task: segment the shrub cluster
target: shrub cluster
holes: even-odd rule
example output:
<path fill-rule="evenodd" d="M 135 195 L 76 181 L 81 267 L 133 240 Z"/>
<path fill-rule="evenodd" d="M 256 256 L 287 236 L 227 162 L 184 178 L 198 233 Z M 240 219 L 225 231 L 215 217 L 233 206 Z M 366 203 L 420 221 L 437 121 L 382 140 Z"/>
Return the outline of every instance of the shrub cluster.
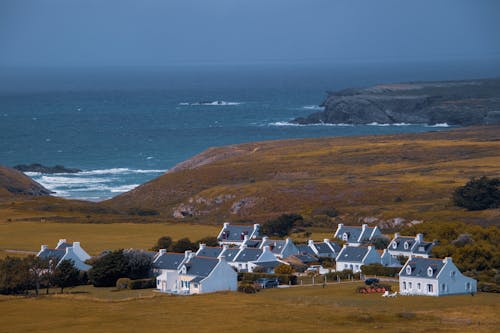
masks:
<path fill-rule="evenodd" d="M 360 279 L 360 273 L 353 273 L 352 270 L 343 270 L 343 271 L 327 273 L 326 276 L 329 281 L 340 279 L 341 280 L 346 280 L 351 278 L 356 279 Z"/>
<path fill-rule="evenodd" d="M 401 268 L 397 267 L 387 267 L 377 263 L 366 265 L 361 266 L 361 270 L 364 275 L 371 275 L 384 276 L 393 277 L 397 276 Z"/>
<path fill-rule="evenodd" d="M 297 278 L 295 275 L 289 274 L 277 274 L 257 273 L 238 273 L 238 281 L 251 282 L 255 281 L 260 278 L 278 278 L 280 284 L 289 284 L 296 285 L 297 283 Z"/>

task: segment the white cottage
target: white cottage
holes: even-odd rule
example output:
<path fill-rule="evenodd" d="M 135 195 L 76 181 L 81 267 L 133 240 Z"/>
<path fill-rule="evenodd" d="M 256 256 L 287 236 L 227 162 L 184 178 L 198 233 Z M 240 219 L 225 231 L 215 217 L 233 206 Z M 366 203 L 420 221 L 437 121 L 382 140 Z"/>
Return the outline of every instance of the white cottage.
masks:
<path fill-rule="evenodd" d="M 260 224 L 255 224 L 251 226 L 241 225 L 232 225 L 228 222 L 225 222 L 222 228 L 217 237 L 220 245 L 239 245 L 243 243 L 245 239 L 252 239 L 256 238 L 260 236 L 259 232 L 260 228 Z"/>
<path fill-rule="evenodd" d="M 308 240 L 307 246 L 310 248 L 313 254 L 314 255 L 320 258 L 336 258 L 337 254 L 339 253 L 341 248 L 340 247 L 337 243 L 332 242 L 328 239 L 325 239 L 321 242 L 315 242 L 312 240 Z M 299 250 L 300 252 L 300 247 Z"/>
<path fill-rule="evenodd" d="M 414 237 L 408 236 L 402 236 L 398 233 L 395 233 L 393 240 L 392 239 L 387 248 L 390 255 L 394 258 L 401 256 L 410 257 L 418 257 L 429 258 L 434 243 L 430 242 L 425 242 L 423 239 L 423 234 L 418 234 Z"/>
<path fill-rule="evenodd" d="M 72 261 L 75 267 L 80 270 L 85 271 L 89 270 L 92 267 L 84 262 L 92 257 L 81 247 L 80 242 L 68 243 L 66 239 L 60 239 L 57 244 L 55 248 L 51 249 L 46 245 L 41 245 L 41 249 L 37 254 L 38 257 L 45 259 L 52 260 L 55 264 L 56 268 L 62 261 L 67 260 Z"/>
<path fill-rule="evenodd" d="M 179 293 L 187 295 L 222 291 L 237 291 L 237 273 L 226 261 L 224 256 L 222 256 L 218 259 L 205 257 L 193 257 L 184 263 L 179 271 L 177 282 L 177 289 Z"/>
<path fill-rule="evenodd" d="M 361 227 L 357 226 L 346 226 L 343 224 L 338 224 L 338 228 L 334 235 L 335 238 L 345 241 L 349 246 L 359 246 L 366 242 L 372 241 L 374 238 L 382 236 L 382 234 L 380 230 L 377 226 L 369 228 L 367 224 L 363 224 Z"/>
<path fill-rule="evenodd" d="M 192 251 L 187 251 L 184 253 L 169 253 L 164 249 L 160 249 L 158 254 L 154 260 L 152 264 L 154 273 L 158 274 L 157 275 L 156 282 L 156 287 L 160 292 L 173 293 L 177 293 L 177 282 L 180 269 L 183 263 L 189 259 L 189 257 L 193 255 Z"/>
<path fill-rule="evenodd" d="M 344 245 L 338 255 L 336 259 L 336 271 L 351 270 L 355 273 L 361 272 L 361 266 L 370 264 L 375 263 L 381 263 L 381 257 L 375 248 L 371 246 L 365 247 L 361 247 Z"/>
<path fill-rule="evenodd" d="M 399 280 L 400 294 L 405 295 L 414 295 L 437 296 L 460 294 L 472 294 L 477 292 L 477 281 L 462 274 L 455 265 L 450 257 L 442 259 L 416 258 L 410 257 L 401 270 L 399 274 Z"/>

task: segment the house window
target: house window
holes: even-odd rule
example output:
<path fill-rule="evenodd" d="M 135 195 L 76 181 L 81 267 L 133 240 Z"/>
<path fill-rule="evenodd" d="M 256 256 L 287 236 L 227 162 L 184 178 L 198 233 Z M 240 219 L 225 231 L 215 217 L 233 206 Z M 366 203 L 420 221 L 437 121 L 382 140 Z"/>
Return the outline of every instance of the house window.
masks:
<path fill-rule="evenodd" d="M 433 285 L 431 284 L 427 284 L 427 292 L 429 293 L 433 293 Z"/>
<path fill-rule="evenodd" d="M 397 248 L 397 243 L 395 242 L 392 243 L 392 248 L 395 249 Z"/>
<path fill-rule="evenodd" d="M 403 282 L 403 290 L 406 290 L 406 282 Z"/>
<path fill-rule="evenodd" d="M 431 277 L 433 276 L 433 270 L 430 266 L 427 271 L 428 276 Z"/>
<path fill-rule="evenodd" d="M 408 284 L 408 288 L 411 289 L 412 289 L 412 282 L 409 282 Z"/>
<path fill-rule="evenodd" d="M 470 282 L 467 282 L 466 285 L 466 291 L 470 291 L 471 287 L 471 286 Z"/>
<path fill-rule="evenodd" d="M 446 285 L 444 282 L 442 285 L 442 291 L 446 291 Z"/>
<path fill-rule="evenodd" d="M 409 249 L 409 245 L 408 242 L 405 242 L 404 245 L 404 249 L 407 250 Z"/>
<path fill-rule="evenodd" d="M 406 269 L 406 273 L 409 275 L 411 275 L 412 271 L 411 266 L 407 266 Z"/>
<path fill-rule="evenodd" d="M 343 233 L 342 239 L 345 241 L 348 241 L 348 234 L 347 233 Z"/>
<path fill-rule="evenodd" d="M 344 268 L 347 269 L 348 269 L 349 265 L 348 264 L 344 264 Z"/>
<path fill-rule="evenodd" d="M 451 271 L 450 274 L 451 278 L 455 278 L 456 272 L 455 271 Z"/>
<path fill-rule="evenodd" d="M 421 283 L 417 283 L 417 288 L 420 292 L 421 288 Z"/>

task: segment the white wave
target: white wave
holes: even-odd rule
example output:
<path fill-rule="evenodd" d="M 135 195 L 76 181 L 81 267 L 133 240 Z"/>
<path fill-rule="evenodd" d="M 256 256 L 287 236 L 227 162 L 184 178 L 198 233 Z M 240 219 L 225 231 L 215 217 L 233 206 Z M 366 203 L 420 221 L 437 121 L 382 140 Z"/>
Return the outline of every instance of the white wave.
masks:
<path fill-rule="evenodd" d="M 317 105 L 307 105 L 302 107 L 303 109 L 312 110 L 324 110 L 324 107 Z"/>
<path fill-rule="evenodd" d="M 336 124 L 332 123 L 320 123 L 306 124 L 302 124 L 292 123 L 284 121 L 279 121 L 277 122 L 270 123 L 267 125 L 272 126 L 276 126 L 281 127 L 279 126 L 299 127 L 311 127 L 318 126 L 339 127 L 350 127 L 355 126 L 351 124 L 339 123 Z"/>
<path fill-rule="evenodd" d="M 383 123 L 374 122 L 366 124 L 368 126 L 377 126 L 384 127 L 391 126 L 391 124 L 387 123 Z"/>
<path fill-rule="evenodd" d="M 118 168 L 111 168 L 109 169 L 105 169 L 89 170 L 80 172 L 76 175 L 104 175 L 111 174 L 109 175 L 116 174 L 130 174 L 137 173 L 141 174 L 150 173 L 163 173 L 167 171 L 168 170 L 152 169 L 140 169 Z"/>
<path fill-rule="evenodd" d="M 141 184 L 130 184 L 128 185 L 124 185 L 115 187 L 110 189 L 110 192 L 115 193 L 121 193 L 129 191 L 139 186 Z"/>
<path fill-rule="evenodd" d="M 106 178 L 74 177 L 50 176 L 43 176 L 37 180 L 44 186 L 65 186 L 87 184 L 91 184 L 104 183 L 114 180 L 112 179 Z"/>
<path fill-rule="evenodd" d="M 426 125 L 426 127 L 450 127 L 450 125 L 446 123 L 438 123 L 436 124 L 430 125 Z"/>
<path fill-rule="evenodd" d="M 34 177 L 39 176 L 42 174 L 39 172 L 24 172 L 24 174 L 30 177 Z"/>
<path fill-rule="evenodd" d="M 195 106 L 229 106 L 240 105 L 243 103 L 241 102 L 234 102 L 221 100 L 218 100 L 214 101 L 209 101 L 197 102 L 193 103 L 183 102 L 179 103 L 179 105 L 186 106 L 186 105 Z"/>

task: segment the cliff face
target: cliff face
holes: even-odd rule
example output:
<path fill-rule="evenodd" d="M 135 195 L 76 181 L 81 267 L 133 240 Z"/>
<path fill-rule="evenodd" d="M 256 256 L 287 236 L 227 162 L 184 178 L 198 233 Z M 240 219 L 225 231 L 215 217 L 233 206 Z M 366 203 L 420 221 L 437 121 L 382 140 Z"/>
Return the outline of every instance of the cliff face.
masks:
<path fill-rule="evenodd" d="M 431 125 L 441 123 L 464 126 L 471 125 L 485 125 L 500 124 L 500 78 L 491 79 L 460 81 L 428 82 L 379 85 L 367 88 L 355 89 L 349 89 L 330 93 L 322 105 L 325 109 L 321 112 L 314 113 L 304 118 L 298 118 L 293 121 L 300 124 L 326 123 L 367 124 L 375 122 L 382 124 L 407 123 Z"/>
<path fill-rule="evenodd" d="M 0 166 L 0 199 L 5 198 L 10 198 L 18 195 L 39 196 L 47 196 L 51 194 L 51 192 L 38 183 L 34 181 L 23 173 L 11 168 Z"/>

